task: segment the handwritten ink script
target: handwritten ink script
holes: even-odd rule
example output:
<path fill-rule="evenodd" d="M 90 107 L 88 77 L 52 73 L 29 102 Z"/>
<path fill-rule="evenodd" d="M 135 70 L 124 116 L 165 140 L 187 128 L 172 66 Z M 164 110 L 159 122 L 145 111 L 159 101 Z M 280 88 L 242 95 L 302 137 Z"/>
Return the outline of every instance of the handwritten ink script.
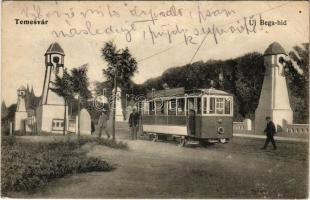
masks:
<path fill-rule="evenodd" d="M 20 18 L 25 18 L 35 20 L 49 20 L 49 22 L 59 23 L 62 26 L 53 26 L 50 34 L 57 38 L 69 38 L 83 36 L 87 36 L 91 37 L 103 35 L 114 35 L 119 36 L 129 43 L 142 38 L 146 41 L 150 42 L 154 45 L 163 41 L 169 43 L 173 43 L 181 40 L 188 45 L 196 44 L 200 43 L 202 38 L 209 37 L 217 44 L 223 36 L 237 34 L 253 34 L 263 29 L 261 23 L 252 23 L 263 18 L 260 14 L 249 16 L 241 16 L 236 9 L 228 8 L 208 8 L 199 4 L 191 7 L 191 9 L 175 5 L 173 3 L 160 8 L 143 7 L 133 2 L 127 3 L 121 3 L 120 1 L 116 7 L 114 3 L 100 2 L 100 5 L 93 8 L 77 7 L 73 7 L 54 9 L 44 7 L 34 4 L 30 6 L 22 8 L 20 12 Z"/>

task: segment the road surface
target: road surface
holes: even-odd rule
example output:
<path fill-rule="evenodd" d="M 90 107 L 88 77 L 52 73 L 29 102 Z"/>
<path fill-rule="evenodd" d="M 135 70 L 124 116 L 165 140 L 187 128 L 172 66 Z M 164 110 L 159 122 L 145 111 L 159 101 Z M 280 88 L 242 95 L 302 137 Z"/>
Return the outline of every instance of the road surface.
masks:
<path fill-rule="evenodd" d="M 170 142 L 154 142 L 143 140 L 132 141 L 126 140 L 130 146 L 130 151 L 119 150 L 97 145 L 93 146 L 89 144 L 83 148 L 89 149 L 89 156 L 99 157 L 117 165 L 117 169 L 112 172 L 94 172 L 69 176 L 52 181 L 48 186 L 33 194 L 17 193 L 13 197 L 36 198 L 307 198 L 308 178 L 308 144 L 304 143 L 284 141 L 278 141 L 278 150 L 260 150 L 265 140 L 253 138 L 243 138 L 235 137 L 227 144 L 217 144 L 206 147 L 179 147 L 175 144 Z"/>

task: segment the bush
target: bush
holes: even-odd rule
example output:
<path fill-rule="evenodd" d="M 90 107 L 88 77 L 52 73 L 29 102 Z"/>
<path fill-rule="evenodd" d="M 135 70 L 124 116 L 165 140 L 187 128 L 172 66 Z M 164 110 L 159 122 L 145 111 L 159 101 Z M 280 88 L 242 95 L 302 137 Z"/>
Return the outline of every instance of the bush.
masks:
<path fill-rule="evenodd" d="M 4 136 L 8 136 L 10 133 L 10 129 L 8 124 L 3 125 L 2 123 L 1 126 L 1 135 Z"/>
<path fill-rule="evenodd" d="M 68 174 L 81 173 L 96 171 L 110 171 L 116 168 L 105 161 L 101 160 L 97 158 L 87 157 L 85 151 L 81 151 L 80 144 L 75 141 L 56 141 L 48 143 L 38 143 L 15 140 L 9 137 L 2 138 L 2 163 L 1 168 L 2 172 L 1 181 L 2 195 L 12 191 L 27 191 L 31 192 L 47 184 L 51 179 L 62 177 Z"/>

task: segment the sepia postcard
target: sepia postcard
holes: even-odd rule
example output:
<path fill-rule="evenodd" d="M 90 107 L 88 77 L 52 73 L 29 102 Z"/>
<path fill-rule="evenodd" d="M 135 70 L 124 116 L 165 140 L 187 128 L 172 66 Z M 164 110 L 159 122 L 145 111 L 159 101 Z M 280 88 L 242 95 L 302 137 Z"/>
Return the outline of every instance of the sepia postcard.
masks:
<path fill-rule="evenodd" d="M 1 198 L 40 198 L 161 199 L 308 199 L 309 192 L 309 1 L 2 1 L 1 58 Z"/>

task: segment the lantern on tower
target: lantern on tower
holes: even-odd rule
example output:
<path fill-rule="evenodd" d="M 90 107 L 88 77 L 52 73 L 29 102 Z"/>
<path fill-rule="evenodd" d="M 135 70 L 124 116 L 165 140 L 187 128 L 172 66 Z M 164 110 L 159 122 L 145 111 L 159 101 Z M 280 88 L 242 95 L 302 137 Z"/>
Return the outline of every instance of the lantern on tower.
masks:
<path fill-rule="evenodd" d="M 56 94 L 52 91 L 51 92 L 51 88 L 53 88 L 52 82 L 55 82 L 56 76 L 62 77 L 64 69 L 64 57 L 65 55 L 63 50 L 60 45 L 56 42 L 50 45 L 45 54 L 45 76 L 42 95 L 42 104 L 64 104 L 63 99 Z"/>

